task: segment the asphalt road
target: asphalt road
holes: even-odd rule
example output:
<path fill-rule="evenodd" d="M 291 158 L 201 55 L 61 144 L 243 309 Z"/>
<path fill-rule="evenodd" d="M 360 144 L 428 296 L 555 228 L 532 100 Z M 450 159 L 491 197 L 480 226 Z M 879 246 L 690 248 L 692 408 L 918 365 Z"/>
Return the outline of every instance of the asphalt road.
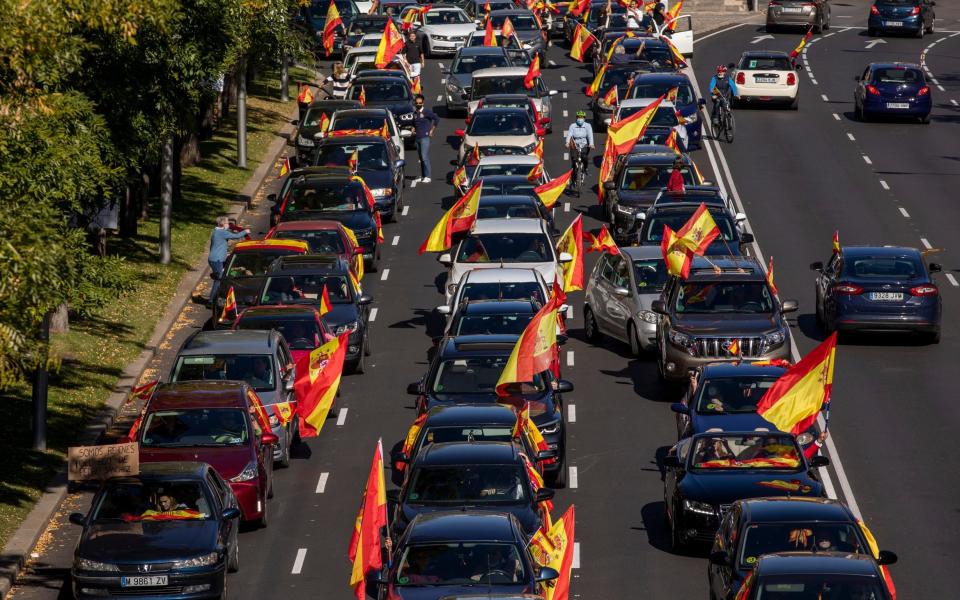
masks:
<path fill-rule="evenodd" d="M 764 258 L 773 254 L 781 296 L 800 300 L 801 310 L 792 327 L 799 352 L 809 351 L 822 337 L 813 320 L 813 276 L 807 264 L 828 258 L 832 233 L 837 228 L 844 243 L 883 243 L 946 248 L 937 257 L 947 271 L 939 280 L 944 302 L 943 342 L 936 346 L 919 345 L 910 338 L 855 338 L 838 349 L 831 422 L 829 487 L 859 510 L 882 545 L 901 555 L 893 573 L 901 598 L 953 598 L 960 526 L 954 432 L 960 425 L 960 409 L 947 390 L 957 366 L 960 248 L 953 247 L 960 212 L 951 193 L 960 181 L 960 126 L 960 33 L 938 33 L 922 40 L 889 38 L 867 50 L 864 2 L 834 5 L 834 28 L 811 44 L 804 58 L 800 111 L 738 109 L 736 141 L 692 153 L 706 178 L 719 183 L 744 207 Z M 290 469 L 278 472 L 269 528 L 241 535 L 241 571 L 230 578 L 231 595 L 238 598 L 350 598 L 347 546 L 372 452 L 379 437 L 388 451 L 403 436 L 415 413 L 405 385 L 420 378 L 426 366 L 435 306 L 443 301 L 432 281 L 443 270 L 430 255 L 415 254 L 452 192 L 441 174 L 449 174 L 459 117 L 448 118 L 439 108 L 442 122 L 431 150 L 435 182 L 406 189 L 409 213 L 387 227 L 381 272 L 366 275 L 363 286 L 374 295 L 373 354 L 368 374 L 344 377 L 340 415 L 302 448 Z M 558 514 L 570 503 L 577 504 L 579 557 L 572 590 L 577 597 L 679 599 L 707 597 L 706 562 L 702 552 L 680 557 L 670 553 L 657 457 L 676 440 L 670 404 L 677 392 L 659 387 L 651 358 L 631 359 L 625 346 L 612 342 L 593 347 L 582 340 L 581 294 L 574 294 L 570 341 L 563 349 L 563 374 L 577 385 L 568 397 L 568 462 L 577 474 L 555 500 Z M 871 60 L 919 61 L 926 47 L 926 64 L 945 90 L 934 88 L 933 124 L 861 123 L 852 121 L 852 79 Z M 561 133 L 586 101 L 581 91 L 591 75 L 555 45 L 543 77 L 560 94 L 554 98 L 555 131 L 546 141 L 546 168 L 554 176 L 567 170 Z M 15 591 L 15 598 L 69 598 L 64 588 L 77 529 L 63 523 L 66 506 L 36 558 L 37 570 Z M 781 34 L 752 43 L 763 31 L 751 25 L 726 30 L 697 41 L 694 72 L 702 93 L 716 64 L 734 61 L 747 48 L 792 49 L 803 32 Z M 592 193 L 566 198 L 556 214 L 560 229 L 582 211 L 587 229 L 597 229 Z M 428 105 L 437 100 L 446 59 L 430 59 L 424 70 Z M 168 366 L 179 340 L 199 324 L 203 312 L 191 307 L 160 362 Z M 960 10 L 941 3 L 938 30 L 960 32 Z M 416 153 L 407 152 L 407 176 L 417 176 Z"/>

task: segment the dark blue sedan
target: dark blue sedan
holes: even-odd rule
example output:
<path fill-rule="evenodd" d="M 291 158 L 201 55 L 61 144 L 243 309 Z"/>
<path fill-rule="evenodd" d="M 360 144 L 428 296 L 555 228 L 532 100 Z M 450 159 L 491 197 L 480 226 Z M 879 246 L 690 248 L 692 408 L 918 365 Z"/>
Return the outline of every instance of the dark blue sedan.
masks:
<path fill-rule="evenodd" d="M 879 116 L 916 118 L 925 124 L 929 124 L 932 107 L 932 93 L 921 69 L 917 64 L 897 63 L 871 63 L 862 74 L 856 77 L 857 85 L 855 92 L 855 115 L 858 120 L 866 121 Z"/>
<path fill-rule="evenodd" d="M 924 33 L 934 33 L 935 12 L 933 7 L 936 3 L 932 0 L 876 0 L 870 9 L 867 32 L 869 36 L 888 33 L 899 33 L 908 34 L 922 39 Z"/>
<path fill-rule="evenodd" d="M 891 247 L 843 246 L 840 253 L 835 253 L 826 264 L 818 261 L 809 266 L 818 273 L 816 280 L 816 315 L 818 321 L 828 333 L 835 331 L 913 331 L 924 335 L 930 343 L 939 343 L 942 306 L 939 290 L 931 275 L 943 269 L 938 263 L 924 264 L 922 253 L 915 248 Z"/>
<path fill-rule="evenodd" d="M 655 98 L 668 93 L 672 88 L 677 88 L 677 95 L 674 104 L 685 121 L 689 144 L 691 147 L 700 147 L 702 136 L 702 123 L 699 112 L 701 104 L 695 90 L 686 74 L 680 73 L 640 73 L 636 77 L 627 99 L 646 98 Z"/>

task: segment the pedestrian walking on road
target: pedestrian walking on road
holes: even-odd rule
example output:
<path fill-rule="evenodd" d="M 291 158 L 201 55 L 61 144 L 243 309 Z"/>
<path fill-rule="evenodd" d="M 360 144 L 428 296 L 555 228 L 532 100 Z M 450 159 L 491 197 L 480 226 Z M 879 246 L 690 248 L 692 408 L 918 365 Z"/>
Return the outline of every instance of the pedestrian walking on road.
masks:
<path fill-rule="evenodd" d="M 421 94 L 417 94 L 415 98 L 415 115 L 414 119 L 416 144 L 421 165 L 422 177 L 414 180 L 423 183 L 431 183 L 431 167 L 428 154 L 429 153 L 430 139 L 434 134 L 436 128 L 439 123 L 439 118 L 433 111 L 425 107 L 425 97 Z"/>
<path fill-rule="evenodd" d="M 212 232 L 210 239 L 210 248 L 208 258 L 208 263 L 211 269 L 211 275 L 213 282 L 209 298 L 209 304 L 213 306 L 218 292 L 220 280 L 223 274 L 224 264 L 227 257 L 228 240 L 240 239 L 250 235 L 250 230 L 232 231 L 229 226 L 229 220 L 225 215 L 217 218 L 215 227 Z"/>
<path fill-rule="evenodd" d="M 404 46 L 404 55 L 411 68 L 411 77 L 414 78 L 420 77 L 422 65 L 424 62 L 424 57 L 422 47 L 418 41 L 418 37 L 416 32 L 412 30 L 408 32 L 407 39 Z"/>

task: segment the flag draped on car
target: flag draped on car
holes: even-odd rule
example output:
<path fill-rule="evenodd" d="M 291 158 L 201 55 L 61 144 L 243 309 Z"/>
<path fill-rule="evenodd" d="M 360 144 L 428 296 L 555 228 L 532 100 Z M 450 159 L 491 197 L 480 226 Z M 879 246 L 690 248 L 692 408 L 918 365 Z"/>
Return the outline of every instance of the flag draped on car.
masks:
<path fill-rule="evenodd" d="M 571 224 L 557 241 L 557 253 L 567 252 L 574 258 L 570 261 L 561 264 L 563 292 L 570 292 L 583 289 L 583 278 L 584 274 L 583 253 L 582 247 L 583 243 L 582 214 L 578 214 Z"/>
<path fill-rule="evenodd" d="M 548 209 L 552 209 L 565 190 L 568 183 L 572 175 L 572 170 L 568 170 L 566 173 L 534 188 L 534 191 L 543 204 Z"/>
<path fill-rule="evenodd" d="M 535 534 L 530 543 L 531 554 L 540 565 L 552 568 L 559 573 L 559 577 L 554 581 L 543 585 L 541 590 L 546 600 L 568 600 L 574 555 L 575 541 L 575 506 L 571 505 L 563 515 L 553 523 L 548 533 L 544 535 L 543 531 L 539 531 Z"/>
<path fill-rule="evenodd" d="M 469 230 L 476 220 L 482 184 L 482 180 L 478 180 L 445 214 L 438 222 L 419 249 L 418 254 L 426 252 L 442 252 L 452 247 L 452 234 Z"/>
<path fill-rule="evenodd" d="M 558 348 L 557 342 L 558 312 L 560 304 L 555 296 L 537 312 L 528 324 L 514 346 L 496 385 L 496 394 L 501 397 L 516 396 L 514 384 L 532 383 L 537 375 L 552 368 Z"/>

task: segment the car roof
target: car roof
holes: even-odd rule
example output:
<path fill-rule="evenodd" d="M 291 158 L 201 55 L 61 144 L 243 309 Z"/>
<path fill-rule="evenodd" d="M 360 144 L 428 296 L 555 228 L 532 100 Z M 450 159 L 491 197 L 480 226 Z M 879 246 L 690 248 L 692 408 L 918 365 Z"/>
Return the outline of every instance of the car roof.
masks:
<path fill-rule="evenodd" d="M 813 521 L 851 523 L 856 521 L 848 509 L 839 501 L 827 498 L 804 497 L 786 498 L 773 497 L 775 498 L 758 498 L 741 500 L 740 504 L 749 523 Z"/>
<path fill-rule="evenodd" d="M 446 343 L 442 345 L 441 358 L 445 360 L 454 360 L 459 357 L 496 357 L 509 355 L 516 343 L 519 336 L 515 335 L 499 334 L 495 335 L 466 335 L 446 338 Z"/>
<path fill-rule="evenodd" d="M 791 575 L 804 574 L 827 575 L 856 575 L 870 577 L 877 577 L 877 570 L 875 562 L 872 556 L 861 554 L 810 552 L 783 552 L 761 556 L 756 567 L 758 576 L 771 575 Z"/>
<path fill-rule="evenodd" d="M 628 256 L 632 260 L 643 260 L 655 258 L 662 258 L 662 250 L 657 246 L 629 246 L 621 247 L 620 251 Z"/>
<path fill-rule="evenodd" d="M 625 163 L 626 166 L 647 165 L 647 164 L 658 165 L 672 165 L 677 158 L 676 153 L 671 150 L 669 154 L 660 151 L 654 152 L 633 153 L 627 156 Z M 689 164 L 689 159 L 684 157 L 685 164 Z"/>
<path fill-rule="evenodd" d="M 517 314 L 535 313 L 541 308 L 538 304 L 530 300 L 474 300 L 464 304 L 461 310 L 463 314 L 474 316 L 480 315 Z"/>
<path fill-rule="evenodd" d="M 379 77 L 384 78 L 406 79 L 408 77 L 405 71 L 388 69 L 374 69 L 362 71 L 356 74 L 353 81 L 370 79 Z M 366 34 L 369 35 L 378 35 L 382 36 L 382 34 Z"/>
<path fill-rule="evenodd" d="M 525 76 L 528 70 L 527 67 L 494 67 L 476 70 L 472 73 L 473 79 L 488 77 L 508 77 Z"/>
<path fill-rule="evenodd" d="M 493 403 L 495 404 L 458 404 L 437 406 L 429 411 L 425 426 L 440 426 L 480 424 L 489 424 L 493 425 L 500 424 L 511 425 L 516 422 L 516 411 L 508 405 Z"/>
<path fill-rule="evenodd" d="M 920 252 L 917 248 L 897 246 L 870 246 L 844 245 L 841 249 L 844 258 L 864 258 L 868 257 L 881 258 L 889 258 L 909 256 L 915 258 L 920 258 Z"/>
<path fill-rule="evenodd" d="M 398 80 L 402 79 L 401 77 L 376 74 L 366 77 L 360 77 L 360 75 L 351 82 L 351 86 L 358 83 L 357 79 L 363 79 L 362 83 L 367 83 L 371 82 L 378 83 L 404 83 Z"/>
<path fill-rule="evenodd" d="M 504 49 L 499 46 L 463 46 L 458 51 L 460 55 L 500 55 L 504 53 Z"/>
<path fill-rule="evenodd" d="M 285 275 L 323 272 L 332 272 L 338 274 L 343 274 L 350 268 L 346 261 L 335 255 L 306 254 L 302 255 L 281 257 L 272 262 L 268 269 L 268 275 L 287 274 Z M 296 257 L 297 260 L 284 260 Z"/>
<path fill-rule="evenodd" d="M 659 83 L 663 82 L 678 83 L 682 82 L 686 83 L 690 83 L 687 75 L 680 73 L 667 73 L 658 72 L 654 73 L 639 73 L 635 79 L 635 84 L 644 82 Z"/>
<path fill-rule="evenodd" d="M 305 231 L 328 230 L 339 230 L 342 225 L 339 221 L 318 219 L 314 220 L 310 220 L 284 221 L 275 226 L 274 230 L 275 234 L 285 231 Z"/>
<path fill-rule="evenodd" d="M 338 110 L 335 114 L 339 117 L 344 117 L 384 115 L 388 114 L 388 109 L 384 108 L 379 108 L 371 107 L 369 108 L 357 108 Z"/>
<path fill-rule="evenodd" d="M 745 281 L 765 281 L 764 272 L 755 258 L 747 256 L 730 256 L 710 257 L 709 260 L 701 256 L 695 256 L 691 265 L 689 279 L 700 281 L 716 280 L 718 278 L 734 278 Z M 718 275 L 714 268 L 719 268 L 722 272 Z"/>
<path fill-rule="evenodd" d="M 544 227 L 542 219 L 528 218 L 496 218 L 490 219 L 477 220 L 472 229 L 472 233 L 476 235 L 496 233 L 544 233 Z"/>
<path fill-rule="evenodd" d="M 435 443 L 428 445 L 418 456 L 415 462 L 419 465 L 428 465 L 432 466 L 443 465 L 505 464 L 519 463 L 520 459 L 518 449 L 512 442 L 502 441 L 476 441 L 470 441 Z"/>
<path fill-rule="evenodd" d="M 739 362 L 724 362 L 710 363 L 702 367 L 704 377 L 733 378 L 739 377 L 778 376 L 784 372 L 787 368 L 781 366 L 758 364 L 754 364 L 748 361 L 743 361 Z"/>
<path fill-rule="evenodd" d="M 200 331 L 188 338 L 179 351 L 177 356 L 187 356 L 211 354 L 246 354 L 260 352 L 268 352 L 273 350 L 278 333 L 273 331 L 255 330 L 214 330 L 210 331 Z"/>
<path fill-rule="evenodd" d="M 382 145 L 388 143 L 388 140 L 379 135 L 374 135 L 365 134 L 361 135 L 339 135 L 331 137 L 327 137 L 320 141 L 317 147 L 354 144 L 360 143 L 369 144 L 378 144 Z"/>
<path fill-rule="evenodd" d="M 240 381 L 225 381 L 203 380 L 181 382 L 158 385 L 148 405 L 151 410 L 158 410 L 174 408 L 188 408 L 239 407 L 246 407 L 246 399 L 243 393 L 247 387 L 245 383 Z"/>
<path fill-rule="evenodd" d="M 528 165 L 533 166 L 538 164 L 542 161 L 537 157 L 533 155 L 495 155 L 491 156 L 482 156 L 477 166 L 498 165 Z"/>
<path fill-rule="evenodd" d="M 342 182 L 351 183 L 352 172 L 346 167 L 321 167 L 321 171 L 306 173 L 302 174 L 293 182 L 292 186 L 307 187 L 312 184 L 327 183 L 338 183 Z"/>
<path fill-rule="evenodd" d="M 490 195 L 481 197 L 480 202 L 480 206 L 503 205 L 516 205 L 520 204 L 527 205 L 535 204 L 533 197 L 529 195 Z"/>
<path fill-rule="evenodd" d="M 518 8 L 508 8 L 506 9 L 502 9 L 492 10 L 489 14 L 490 17 L 497 16 L 533 16 L 533 14 L 530 10 L 526 9 Z"/>
<path fill-rule="evenodd" d="M 644 107 L 656 102 L 659 98 L 635 98 L 622 101 L 619 108 Z M 673 101 L 663 100 L 658 108 L 675 108 Z"/>
<path fill-rule="evenodd" d="M 500 268 L 480 269 L 474 269 L 467 272 L 464 276 L 462 283 L 494 283 L 501 282 L 506 283 L 529 282 L 538 282 L 535 269 L 529 268 L 521 268 L 504 267 Z"/>
<path fill-rule="evenodd" d="M 508 514 L 488 511 L 455 510 L 418 514 L 409 526 L 408 543 L 415 544 L 435 542 L 449 542 L 493 541 L 512 542 L 516 541 L 514 527 Z"/>
<path fill-rule="evenodd" d="M 497 93 L 499 94 L 488 94 L 482 99 L 485 103 L 493 101 L 501 101 L 505 102 L 508 101 L 515 102 L 522 101 L 529 104 L 532 100 L 529 96 L 521 94 Z"/>

